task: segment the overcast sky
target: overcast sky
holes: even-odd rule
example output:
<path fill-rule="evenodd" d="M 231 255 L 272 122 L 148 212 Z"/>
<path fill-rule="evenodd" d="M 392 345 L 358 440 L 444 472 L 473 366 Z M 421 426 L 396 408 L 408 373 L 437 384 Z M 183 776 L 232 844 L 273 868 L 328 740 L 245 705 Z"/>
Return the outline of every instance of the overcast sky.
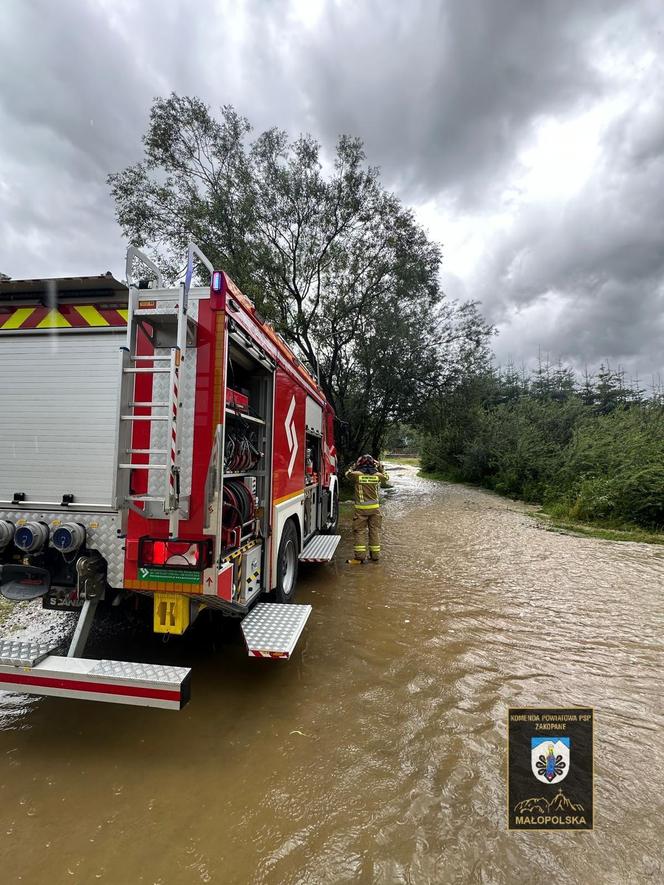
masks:
<path fill-rule="evenodd" d="M 498 360 L 533 363 L 539 350 L 583 366 L 607 359 L 648 381 L 652 372 L 664 372 L 664 7 L 662 0 L 430 0 L 346 2 L 240 0 L 0 0 L 0 270 L 16 278 L 123 271 L 123 243 L 105 181 L 106 175 L 142 158 L 140 142 L 153 96 L 174 92 L 199 95 L 213 106 L 230 102 L 260 129 L 273 125 L 314 134 L 330 149 L 341 131 L 362 137 L 371 163 L 381 166 L 384 183 L 408 202 L 444 249 L 443 284 L 450 297 L 479 299 L 500 333 L 494 344 Z"/>

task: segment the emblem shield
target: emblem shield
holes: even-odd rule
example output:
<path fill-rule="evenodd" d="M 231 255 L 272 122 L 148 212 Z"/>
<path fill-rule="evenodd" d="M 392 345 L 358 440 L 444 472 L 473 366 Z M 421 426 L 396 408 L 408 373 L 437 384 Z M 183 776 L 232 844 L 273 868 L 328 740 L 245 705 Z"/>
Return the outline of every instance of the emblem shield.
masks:
<path fill-rule="evenodd" d="M 561 737 L 557 736 L 541 737 L 531 737 L 531 766 L 534 776 L 540 781 L 546 784 L 555 784 L 560 782 L 567 776 L 570 766 L 570 760 L 571 742 L 569 737 Z"/>

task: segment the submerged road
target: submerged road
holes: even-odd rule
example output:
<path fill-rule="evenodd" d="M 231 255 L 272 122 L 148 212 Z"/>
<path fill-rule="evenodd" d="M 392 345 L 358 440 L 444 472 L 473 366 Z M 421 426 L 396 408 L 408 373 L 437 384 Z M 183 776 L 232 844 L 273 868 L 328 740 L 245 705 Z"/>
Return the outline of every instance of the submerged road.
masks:
<path fill-rule="evenodd" d="M 353 546 L 347 528 L 335 565 L 308 568 L 300 577 L 298 601 L 310 602 L 315 609 L 291 663 L 248 660 L 234 624 L 223 640 L 202 629 L 188 640 L 138 646 L 133 628 L 118 627 L 91 639 L 88 654 L 112 657 L 135 654 L 194 666 L 192 701 L 181 713 L 53 699 L 0 695 L 2 883 L 241 883 L 542 883 L 656 883 L 664 881 L 661 820 L 664 812 L 664 669 L 662 662 L 664 615 L 664 548 L 567 536 L 538 529 L 524 507 L 477 490 L 419 479 L 411 469 L 394 469 L 385 505 L 384 561 L 355 568 L 342 564 Z M 507 832 L 505 769 L 508 706 L 594 706 L 595 710 L 595 830 L 581 833 Z M 20 612 L 33 635 L 55 616 Z"/>

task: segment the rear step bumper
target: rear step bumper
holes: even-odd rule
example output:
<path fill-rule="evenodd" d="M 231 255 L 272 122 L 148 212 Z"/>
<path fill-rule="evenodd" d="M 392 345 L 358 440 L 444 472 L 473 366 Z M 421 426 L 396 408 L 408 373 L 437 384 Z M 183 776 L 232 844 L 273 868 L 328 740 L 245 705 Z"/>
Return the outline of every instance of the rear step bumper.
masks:
<path fill-rule="evenodd" d="M 81 617 L 68 657 L 52 654 L 59 648 L 58 644 L 0 639 L 0 691 L 28 694 L 45 695 L 180 710 L 190 699 L 190 669 L 165 665 L 90 659 L 75 656 L 82 648 L 88 623 Z M 310 605 L 259 603 L 241 623 L 249 657 L 289 660 L 301 635 L 312 610 Z M 79 631 L 83 638 L 80 642 L 75 639 Z"/>
<path fill-rule="evenodd" d="M 25 694 L 48 695 L 178 710 L 185 706 L 190 696 L 190 670 L 185 668 L 151 664 L 65 657 L 50 654 L 51 649 L 42 643 L 0 640 L 0 690 Z"/>

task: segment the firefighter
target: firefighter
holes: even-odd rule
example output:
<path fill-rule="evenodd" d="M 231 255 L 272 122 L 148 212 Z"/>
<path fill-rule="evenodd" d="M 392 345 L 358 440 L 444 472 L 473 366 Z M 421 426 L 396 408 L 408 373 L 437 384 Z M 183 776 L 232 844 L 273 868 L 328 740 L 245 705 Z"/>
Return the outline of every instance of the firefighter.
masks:
<path fill-rule="evenodd" d="M 379 498 L 379 487 L 382 482 L 386 482 L 388 478 L 382 465 L 367 454 L 361 456 L 346 473 L 346 477 L 354 479 L 355 487 L 354 497 L 355 509 L 353 520 L 354 558 L 348 563 L 364 563 L 367 556 L 367 528 L 369 539 L 368 550 L 371 561 L 378 561 L 380 557 L 380 532 L 382 521 Z"/>

